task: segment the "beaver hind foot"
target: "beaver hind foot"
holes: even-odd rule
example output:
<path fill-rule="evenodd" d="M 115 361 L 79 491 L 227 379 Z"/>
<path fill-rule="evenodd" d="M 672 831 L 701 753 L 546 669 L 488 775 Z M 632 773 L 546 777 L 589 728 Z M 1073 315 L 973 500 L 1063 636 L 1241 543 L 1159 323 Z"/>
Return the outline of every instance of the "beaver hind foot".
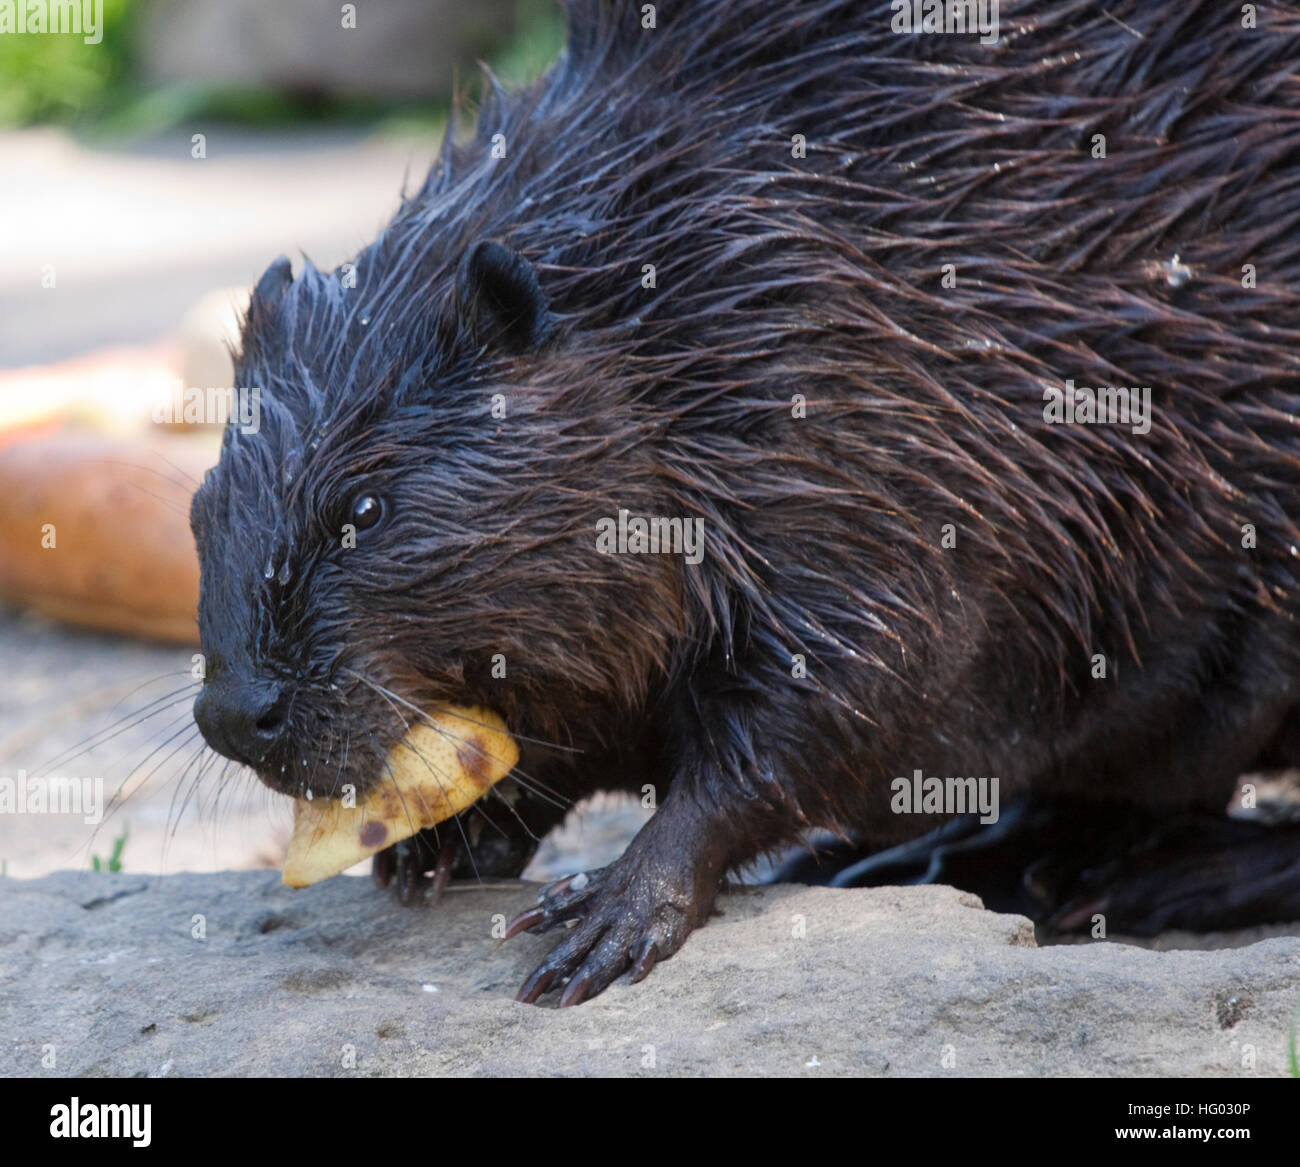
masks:
<path fill-rule="evenodd" d="M 918 839 L 872 854 L 845 842 L 798 853 L 774 876 L 776 881 L 846 887 L 945 884 L 979 895 L 988 909 L 1025 915 L 1050 934 L 1087 933 L 1102 919 L 1106 933 L 1148 937 L 1167 930 L 1218 932 L 1300 920 L 1300 821 L 1268 824 L 1201 810 L 1182 810 L 1170 815 L 1130 804 L 1035 798 L 1017 801 L 1005 810 L 996 824 L 982 826 L 974 816 L 962 816 Z"/>

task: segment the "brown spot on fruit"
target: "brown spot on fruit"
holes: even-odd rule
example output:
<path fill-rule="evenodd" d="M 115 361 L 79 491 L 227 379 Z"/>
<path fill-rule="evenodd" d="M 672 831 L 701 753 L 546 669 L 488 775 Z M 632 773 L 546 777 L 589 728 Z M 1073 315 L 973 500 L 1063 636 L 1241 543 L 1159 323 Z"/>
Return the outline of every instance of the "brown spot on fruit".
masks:
<path fill-rule="evenodd" d="M 481 744 L 473 738 L 468 738 L 458 747 L 456 756 L 463 773 L 478 786 L 484 787 L 490 784 L 487 774 L 489 759 Z"/>

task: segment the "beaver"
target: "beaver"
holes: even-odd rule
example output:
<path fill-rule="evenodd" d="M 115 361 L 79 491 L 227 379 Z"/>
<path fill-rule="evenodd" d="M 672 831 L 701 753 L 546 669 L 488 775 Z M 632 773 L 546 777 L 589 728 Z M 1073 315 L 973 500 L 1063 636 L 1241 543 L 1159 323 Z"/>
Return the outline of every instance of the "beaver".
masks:
<path fill-rule="evenodd" d="M 754 858 L 831 833 L 797 874 L 842 882 L 952 875 L 1021 895 L 1024 872 L 1058 860 L 1033 910 L 1069 923 L 1084 900 L 1163 927 L 1300 916 L 1300 845 L 1294 828 L 1237 824 L 1225 814 L 1236 780 L 1253 767 L 1300 764 L 1300 592 L 1300 6 L 1277 2 L 1250 13 L 1209 0 L 1034 0 L 1002 4 L 998 35 L 910 31 L 904 5 L 858 0 L 569 0 L 567 50 L 539 84 L 510 94 L 489 79 L 472 135 L 450 127 L 429 176 L 355 262 L 331 273 L 277 259 L 254 288 L 236 361 L 237 382 L 262 392 L 259 431 L 231 429 L 191 508 L 201 563 L 200 628 L 208 675 L 193 712 L 208 742 L 281 793 L 322 795 L 385 781 L 384 755 L 435 701 L 495 708 L 522 745 L 514 776 L 442 833 L 376 856 L 375 877 L 412 895 L 429 875 L 516 875 L 573 802 L 599 789 L 639 791 L 658 808 L 615 863 L 552 884 L 509 931 L 567 929 L 519 993 L 574 1004 L 671 956 L 711 912 L 722 880 Z M 895 783 L 915 774 L 996 781 L 1005 810 L 997 824 L 896 812 Z M 901 863 L 868 857 L 929 839 Z M 698 557 L 680 546 L 684 524 L 703 536 Z"/>

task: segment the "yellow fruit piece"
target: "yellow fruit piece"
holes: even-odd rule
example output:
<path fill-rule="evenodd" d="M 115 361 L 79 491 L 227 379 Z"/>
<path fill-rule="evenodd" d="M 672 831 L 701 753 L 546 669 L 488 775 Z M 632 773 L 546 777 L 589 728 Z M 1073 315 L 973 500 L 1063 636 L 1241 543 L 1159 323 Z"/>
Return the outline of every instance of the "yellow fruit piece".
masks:
<path fill-rule="evenodd" d="M 465 810 L 513 768 L 518 759 L 518 749 L 499 716 L 483 707 L 439 706 L 429 712 L 428 721 L 415 724 L 387 756 L 388 767 L 374 788 L 352 808 L 335 799 L 295 799 L 295 823 L 282 871 L 282 883 L 294 887 L 305 887 L 343 871 L 365 858 Z"/>

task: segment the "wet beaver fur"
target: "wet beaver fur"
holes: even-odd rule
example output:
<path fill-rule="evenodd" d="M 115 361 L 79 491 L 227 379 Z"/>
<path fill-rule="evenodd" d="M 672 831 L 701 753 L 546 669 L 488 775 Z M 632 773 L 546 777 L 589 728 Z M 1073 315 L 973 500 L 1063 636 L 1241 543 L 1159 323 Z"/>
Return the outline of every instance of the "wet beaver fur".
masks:
<path fill-rule="evenodd" d="M 568 51 L 538 86 L 512 96 L 489 88 L 471 142 L 447 141 L 428 179 L 352 267 L 329 274 L 276 261 L 257 286 L 244 329 L 236 383 L 263 389 L 260 432 L 228 431 L 220 460 L 193 501 L 208 678 L 194 711 L 207 740 L 281 792 L 323 795 L 386 780 L 383 755 L 432 701 L 482 702 L 501 711 L 524 748 L 515 777 L 441 833 L 377 857 L 376 876 L 410 894 L 424 874 L 516 874 L 572 801 L 598 789 L 653 790 L 659 808 L 616 863 L 557 884 L 510 931 L 569 928 L 519 994 L 576 1002 L 671 955 L 709 914 L 721 879 L 751 858 L 827 830 L 841 841 L 792 873 L 847 882 L 947 877 L 1068 927 L 1095 908 L 1117 929 L 1300 918 L 1300 835 L 1225 816 L 1237 776 L 1253 767 L 1300 764 L 1298 594 L 1300 539 L 1300 7 L 1273 2 L 1245 29 L 1239 7 L 1212 0 L 1049 0 L 1002 4 L 1000 37 L 895 34 L 890 5 L 852 0 L 667 0 L 646 29 L 640 3 L 570 0 Z M 891 812 L 891 781 L 916 771 L 999 779 L 1004 815 L 997 828 Z M 1047 423 L 1044 392 L 1065 385 L 1151 387 L 1151 426 Z M 705 556 L 599 553 L 598 523 L 619 515 L 703 519 Z"/>

